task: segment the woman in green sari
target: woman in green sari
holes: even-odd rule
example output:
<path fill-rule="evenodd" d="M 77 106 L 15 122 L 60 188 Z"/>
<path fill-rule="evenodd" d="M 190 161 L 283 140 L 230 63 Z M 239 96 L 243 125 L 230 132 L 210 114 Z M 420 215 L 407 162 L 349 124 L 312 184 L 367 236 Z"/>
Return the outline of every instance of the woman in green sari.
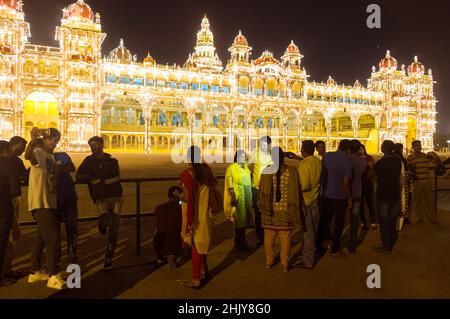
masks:
<path fill-rule="evenodd" d="M 235 243 L 234 248 L 241 250 L 249 249 L 246 242 L 246 229 L 253 227 L 252 189 L 251 182 L 251 173 L 248 167 L 246 153 L 242 150 L 237 150 L 234 159 L 234 163 L 227 168 L 225 180 L 224 201 L 224 210 L 226 217 L 233 221 L 235 230 Z"/>

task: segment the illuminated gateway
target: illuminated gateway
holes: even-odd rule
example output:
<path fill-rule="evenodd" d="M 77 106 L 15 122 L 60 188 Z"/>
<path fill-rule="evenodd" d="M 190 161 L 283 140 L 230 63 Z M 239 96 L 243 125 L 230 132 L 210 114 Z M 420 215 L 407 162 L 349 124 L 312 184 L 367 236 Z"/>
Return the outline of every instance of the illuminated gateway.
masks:
<path fill-rule="evenodd" d="M 100 14 L 95 14 L 84 1 L 80 0 L 64 9 L 61 25 L 56 28 L 57 47 L 29 44 L 30 30 L 24 17 L 22 0 L 0 0 L 0 133 L 2 140 L 18 134 L 28 137 L 33 126 L 58 128 L 62 133 L 61 147 L 70 150 L 85 150 L 87 138 L 97 134 L 104 136 L 107 148 L 124 151 L 145 152 L 161 152 L 169 150 L 182 139 L 213 149 L 253 148 L 258 135 L 267 133 L 280 145 L 289 150 L 298 151 L 302 139 L 325 140 L 331 149 L 341 138 L 360 138 L 371 152 L 378 152 L 381 140 L 388 138 L 408 144 L 414 139 L 422 139 L 425 148 L 432 149 L 435 127 L 435 103 L 432 74 L 416 58 L 408 68 L 398 66 L 396 59 L 388 52 L 377 68 L 373 67 L 367 88 L 357 81 L 351 86 L 338 84 L 330 77 L 326 83 L 311 82 L 301 62 L 302 56 L 297 45 L 290 43 L 280 60 L 266 50 L 256 60 L 249 60 L 252 49 L 240 31 L 229 49 L 231 56 L 225 66 L 218 56 L 207 16 L 203 18 L 194 49 L 183 66 L 160 65 L 149 55 L 141 62 L 126 48 L 123 41 L 106 57 L 102 57 L 102 43 L 107 35 L 102 32 Z"/>

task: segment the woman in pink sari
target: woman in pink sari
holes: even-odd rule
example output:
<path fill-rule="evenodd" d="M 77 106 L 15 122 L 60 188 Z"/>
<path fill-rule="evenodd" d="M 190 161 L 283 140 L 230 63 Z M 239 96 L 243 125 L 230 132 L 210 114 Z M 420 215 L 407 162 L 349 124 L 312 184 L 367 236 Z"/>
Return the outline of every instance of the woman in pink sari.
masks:
<path fill-rule="evenodd" d="M 211 210 L 209 203 L 209 189 L 217 185 L 217 181 L 213 175 L 211 169 L 206 163 L 202 163 L 201 149 L 195 145 L 189 148 L 187 156 L 190 166 L 181 175 L 181 180 L 183 187 L 183 221 L 182 236 L 185 242 L 191 247 L 192 253 L 192 265 L 193 271 L 192 280 L 182 282 L 186 287 L 197 288 L 201 288 L 201 283 L 202 267 L 205 280 L 209 279 L 208 272 L 207 261 L 206 257 L 210 249 L 212 236 L 213 220 Z"/>

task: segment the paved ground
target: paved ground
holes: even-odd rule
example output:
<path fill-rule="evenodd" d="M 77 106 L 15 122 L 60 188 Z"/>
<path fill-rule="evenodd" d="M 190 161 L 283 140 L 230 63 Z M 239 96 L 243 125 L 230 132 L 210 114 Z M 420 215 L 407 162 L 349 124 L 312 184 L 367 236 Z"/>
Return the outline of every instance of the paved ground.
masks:
<path fill-rule="evenodd" d="M 80 223 L 79 262 L 82 268 L 82 288 L 57 292 L 46 288 L 45 283 L 27 284 L 25 278 L 12 286 L 0 288 L 0 298 L 285 298 L 450 298 L 450 260 L 447 255 L 450 250 L 450 193 L 442 193 L 439 199 L 439 218 L 442 225 L 411 225 L 400 235 L 394 254 L 390 256 L 378 256 L 372 249 L 380 239 L 377 230 L 362 234 L 362 242 L 356 255 L 345 258 L 334 258 L 326 254 L 312 271 L 295 269 L 288 273 L 283 273 L 280 264 L 268 271 L 264 267 L 264 253 L 262 248 L 254 249 L 244 253 L 232 250 L 233 226 L 218 215 L 214 235 L 214 248 L 208 257 L 210 268 L 214 277 L 202 290 L 190 290 L 180 286 L 175 280 L 190 278 L 191 268 L 189 261 L 173 271 L 165 267 L 155 267 L 151 238 L 154 227 L 154 220 L 151 216 L 143 219 L 142 234 L 142 256 L 136 256 L 134 219 L 123 219 L 114 270 L 105 273 L 102 269 L 105 238 L 98 234 L 95 222 Z M 184 166 L 168 164 L 167 156 L 120 155 L 124 177 L 177 176 Z M 34 226 L 24 227 L 22 238 L 17 245 L 17 257 L 14 263 L 15 269 L 27 269 L 34 230 Z M 143 210 L 150 210 L 165 197 L 164 193 L 171 183 L 149 185 L 143 191 Z M 366 269 L 369 264 L 381 265 L 381 289 L 368 289 L 366 285 Z M 86 193 L 80 193 L 80 215 L 92 215 L 92 205 Z M 126 212 L 134 212 L 134 194 L 131 186 L 126 192 Z M 224 174 L 225 165 L 218 164 L 213 167 L 216 174 Z M 300 248 L 297 243 L 293 250 L 294 260 Z M 78 164 L 83 156 L 75 155 L 74 160 Z M 448 187 L 449 180 L 444 180 L 440 185 Z M 249 235 L 250 242 L 255 240 L 254 234 Z M 64 255 L 63 264 L 67 265 Z M 23 219 L 28 216 L 23 212 Z"/>
<path fill-rule="evenodd" d="M 114 270 L 107 272 L 102 270 L 104 243 L 105 238 L 98 234 L 94 222 L 85 222 L 80 225 L 80 264 L 83 272 L 82 288 L 57 292 L 46 288 L 45 282 L 28 284 L 24 278 L 14 285 L 0 288 L 0 298 L 202 298 L 450 298 L 450 260 L 447 255 L 450 250 L 450 210 L 439 210 L 441 226 L 421 224 L 408 226 L 399 237 L 394 254 L 390 256 L 377 255 L 372 248 L 380 239 L 377 230 L 362 234 L 362 242 L 356 255 L 343 258 L 331 257 L 328 253 L 321 259 L 314 270 L 293 269 L 290 273 L 283 273 L 280 264 L 267 271 L 264 266 L 264 253 L 262 248 L 242 252 L 232 251 L 232 226 L 219 215 L 214 234 L 214 247 L 208 259 L 213 278 L 202 290 L 190 290 L 179 285 L 175 280 L 190 278 L 191 264 L 187 262 L 174 271 L 165 266 L 159 268 L 154 265 L 155 258 L 151 245 L 151 234 L 153 230 L 153 217 L 145 217 L 143 227 L 143 245 L 142 256 L 135 256 L 135 242 L 134 219 L 123 220 L 117 254 L 114 263 Z M 29 249 L 35 227 L 25 227 L 24 235 L 18 244 L 18 257 L 13 265 L 18 269 L 28 269 Z M 381 268 L 381 289 L 368 289 L 366 285 L 366 269 L 369 264 L 378 264 Z M 294 259 L 299 249 L 299 244 L 295 244 L 293 251 Z M 252 233 L 249 238 L 252 242 L 255 238 Z M 64 257 L 63 264 L 67 263 Z"/>

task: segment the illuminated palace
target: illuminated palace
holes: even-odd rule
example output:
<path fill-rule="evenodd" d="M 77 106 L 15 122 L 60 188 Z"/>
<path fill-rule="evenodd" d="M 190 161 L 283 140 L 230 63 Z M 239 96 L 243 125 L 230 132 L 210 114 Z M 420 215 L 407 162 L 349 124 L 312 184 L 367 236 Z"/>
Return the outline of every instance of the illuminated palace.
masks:
<path fill-rule="evenodd" d="M 249 150 L 255 146 L 257 137 L 264 133 L 272 136 L 274 143 L 292 151 L 298 151 L 302 139 L 324 140 L 331 149 L 343 138 L 357 138 L 363 141 L 370 153 L 379 151 L 380 141 L 387 138 L 409 145 L 413 139 L 421 139 L 426 150 L 432 148 L 435 129 L 435 110 L 436 100 L 433 93 L 433 79 L 431 70 L 426 70 L 416 57 L 408 67 L 398 66 L 397 61 L 389 52 L 372 71 L 366 87 L 357 80 L 350 86 L 336 83 L 330 76 L 326 83 L 311 82 L 302 62 L 302 55 L 297 45 L 291 42 L 280 60 L 267 50 L 255 59 L 250 59 L 252 49 L 244 35 L 239 32 L 229 48 L 230 58 L 225 65 L 217 55 L 209 20 L 204 16 L 195 46 L 183 66 L 159 64 L 149 55 L 142 62 L 126 48 L 123 40 L 106 56 L 102 56 L 102 43 L 107 35 L 102 31 L 100 14 L 92 11 L 88 4 L 80 0 L 64 9 L 60 26 L 56 26 L 56 39 L 60 46 L 54 47 L 31 44 L 29 24 L 25 20 L 22 0 L 0 0 L 0 134 L 3 140 L 17 134 L 28 138 L 31 127 L 57 127 L 62 133 L 61 148 L 74 151 L 86 150 L 86 142 L 92 135 L 103 135 L 107 149 L 134 152 L 165 152 L 182 140 L 187 140 L 204 148 L 232 150 L 239 147 Z"/>

